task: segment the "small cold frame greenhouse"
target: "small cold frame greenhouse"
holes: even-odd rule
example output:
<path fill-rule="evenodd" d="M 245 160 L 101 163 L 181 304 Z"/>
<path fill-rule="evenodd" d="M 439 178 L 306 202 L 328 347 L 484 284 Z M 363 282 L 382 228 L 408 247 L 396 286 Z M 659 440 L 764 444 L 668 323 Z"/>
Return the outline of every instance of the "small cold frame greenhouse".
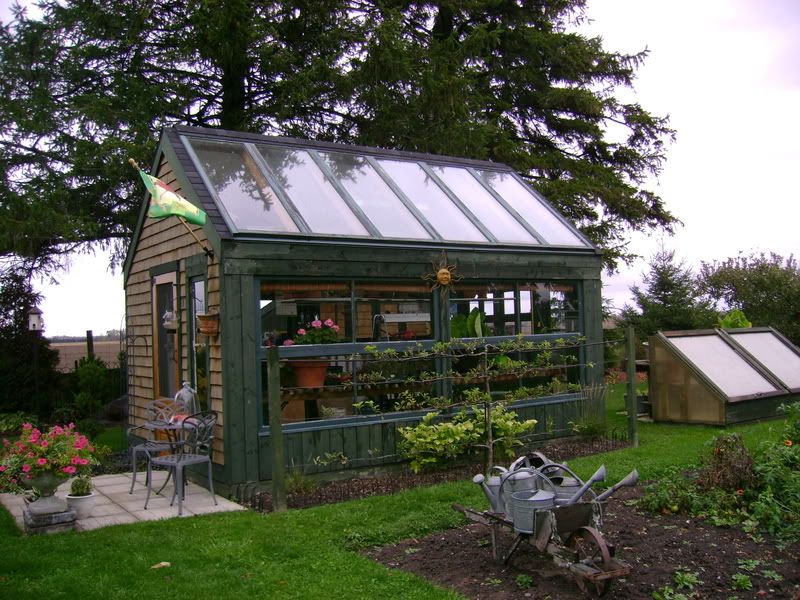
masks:
<path fill-rule="evenodd" d="M 800 351 L 778 332 L 770 328 L 753 328 L 730 330 L 704 330 L 660 333 L 649 340 L 650 364 L 650 395 L 654 419 L 658 421 L 691 422 L 723 425 L 775 416 L 779 405 L 796 401 L 800 395 Z"/>
<path fill-rule="evenodd" d="M 233 486 L 272 477 L 268 397 L 279 386 L 286 465 L 309 472 L 340 470 L 400 461 L 398 429 L 418 422 L 423 415 L 476 385 L 496 397 L 509 396 L 519 416 L 539 420 L 531 439 L 569 435 L 581 405 L 580 385 L 601 380 L 601 254 L 535 190 L 507 166 L 490 162 L 188 127 L 165 128 L 150 172 L 209 215 L 204 226 L 188 225 L 173 217 L 154 219 L 146 214 L 151 198 L 145 194 L 124 270 L 126 294 L 130 417 L 133 425 L 145 420 L 147 402 L 174 395 L 184 380 L 198 391 L 201 406 L 219 413 L 214 457 L 215 479 Z M 306 379 L 316 369 L 318 380 Z"/>

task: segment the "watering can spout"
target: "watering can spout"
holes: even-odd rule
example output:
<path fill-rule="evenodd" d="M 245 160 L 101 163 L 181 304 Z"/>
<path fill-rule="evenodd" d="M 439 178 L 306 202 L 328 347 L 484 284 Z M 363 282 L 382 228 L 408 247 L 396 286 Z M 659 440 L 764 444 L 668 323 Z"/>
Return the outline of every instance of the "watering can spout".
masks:
<path fill-rule="evenodd" d="M 566 503 L 567 505 L 577 503 L 583 495 L 593 484 L 604 480 L 607 474 L 605 465 L 601 465 L 588 481 L 585 482 L 580 488 Z"/>
<path fill-rule="evenodd" d="M 500 485 L 499 477 L 489 477 L 488 479 L 482 474 L 478 474 L 473 477 L 472 481 L 481 487 L 490 504 L 491 510 L 494 513 L 503 513 L 504 509 L 503 504 L 500 499 L 499 489 Z"/>

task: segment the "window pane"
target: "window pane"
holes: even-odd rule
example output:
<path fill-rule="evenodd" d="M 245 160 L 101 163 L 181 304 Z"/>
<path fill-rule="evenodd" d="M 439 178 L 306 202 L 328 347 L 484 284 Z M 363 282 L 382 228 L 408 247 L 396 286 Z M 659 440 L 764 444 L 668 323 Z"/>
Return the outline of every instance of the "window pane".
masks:
<path fill-rule="evenodd" d="M 192 140 L 191 145 L 201 163 L 199 167 L 204 171 L 237 229 L 247 231 L 292 232 L 299 230 L 278 198 L 269 186 L 264 175 L 241 144 L 222 144 Z"/>
<path fill-rule="evenodd" d="M 488 283 L 466 285 L 459 283 L 456 288 L 454 296 L 450 300 L 450 325 L 452 338 L 461 338 L 512 335 L 516 335 L 516 323 L 513 285 Z"/>
<path fill-rule="evenodd" d="M 521 323 L 523 335 L 559 332 L 579 332 L 579 305 L 576 285 L 568 282 L 541 282 L 539 283 L 527 283 L 520 286 Z"/>
<path fill-rule="evenodd" d="M 506 242 L 521 242 L 534 244 L 538 242 L 477 180 L 464 168 L 432 166 L 432 170 L 442 179 L 446 186 L 450 189 L 499 241 Z"/>
<path fill-rule="evenodd" d="M 450 200 L 434 181 L 430 179 L 421 167 L 416 163 L 402 161 L 380 160 L 380 164 L 387 172 L 396 184 L 445 240 L 464 241 L 476 241 L 483 242 L 487 241 L 474 224 Z"/>
<path fill-rule="evenodd" d="M 205 281 L 201 278 L 191 280 L 190 289 L 191 322 L 190 341 L 193 352 L 193 362 L 194 371 L 193 384 L 196 391 L 199 404 L 202 410 L 207 410 L 209 405 L 208 398 L 208 349 L 209 345 L 208 336 L 197 334 L 197 314 L 206 314 L 205 289 Z"/>
<path fill-rule="evenodd" d="M 364 157 L 347 154 L 320 152 L 320 155 L 331 169 L 338 180 L 384 237 L 426 239 L 431 237 L 418 221 Z"/>
<path fill-rule="evenodd" d="M 431 294 L 426 285 L 404 284 L 386 284 L 360 283 L 356 285 L 357 341 L 388 341 L 422 339 L 431 339 L 433 335 L 431 315 Z"/>
<path fill-rule="evenodd" d="M 705 335 L 690 337 L 669 337 L 670 341 L 714 383 L 729 397 L 747 396 L 762 393 L 771 393 L 777 390 L 774 386 L 754 369 L 724 341 L 716 335 Z"/>
<path fill-rule="evenodd" d="M 367 236 L 367 231 L 353 213 L 307 152 L 272 146 L 259 146 L 259 150 L 266 160 L 279 185 L 292 201 L 314 234 L 341 234 Z"/>
<path fill-rule="evenodd" d="M 731 333 L 732 337 L 783 382 L 790 389 L 800 388 L 800 356 L 785 345 L 780 339 L 770 332 L 759 332 L 743 333 Z"/>
<path fill-rule="evenodd" d="M 555 215 L 509 173 L 486 171 L 479 171 L 481 175 L 488 184 L 538 232 L 548 244 L 559 245 L 585 246 L 584 242 L 577 236 Z"/>
<path fill-rule="evenodd" d="M 339 328 L 336 342 L 347 342 L 351 340 L 350 307 L 351 303 L 349 285 L 340 282 L 318 283 L 284 283 L 262 282 L 260 298 L 262 335 L 262 346 L 282 345 L 288 340 L 296 340 L 298 329 L 307 328 L 310 323 L 318 319 L 324 321 L 331 319 Z"/>

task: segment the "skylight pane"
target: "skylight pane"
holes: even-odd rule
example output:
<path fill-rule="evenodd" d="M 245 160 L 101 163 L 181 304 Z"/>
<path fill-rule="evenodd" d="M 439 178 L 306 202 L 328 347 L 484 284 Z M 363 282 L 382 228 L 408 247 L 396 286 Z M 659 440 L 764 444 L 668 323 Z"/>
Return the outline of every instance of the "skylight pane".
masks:
<path fill-rule="evenodd" d="M 746 396 L 777 392 L 777 388 L 758 372 L 743 358 L 724 341 L 716 335 L 705 335 L 688 337 L 670 337 L 669 340 L 715 384 L 729 397 Z"/>
<path fill-rule="evenodd" d="M 791 389 L 800 388 L 800 357 L 771 332 L 739 332 L 729 334 L 752 355 Z"/>
<path fill-rule="evenodd" d="M 266 178 L 255 163 L 242 144 L 228 144 L 191 140 L 191 145 L 201 164 L 197 166 L 204 171 L 235 228 L 242 231 L 297 232 L 297 227 L 276 195 L 269 186 Z"/>
<path fill-rule="evenodd" d="M 440 177 L 445 184 L 500 242 L 521 242 L 529 244 L 539 243 L 466 169 L 448 166 L 431 166 L 432 170 Z"/>
<path fill-rule="evenodd" d="M 331 152 L 319 152 L 338 180 L 384 237 L 420 239 L 432 239 L 425 229 L 363 156 Z"/>
<path fill-rule="evenodd" d="M 486 242 L 486 239 L 472 222 L 455 206 L 441 189 L 424 171 L 417 163 L 412 162 L 388 160 L 379 160 L 380 164 L 387 172 L 396 184 L 445 240 Z"/>
<path fill-rule="evenodd" d="M 541 235 L 548 244 L 556 245 L 587 246 L 583 241 L 535 196 L 509 173 L 490 171 L 479 171 L 484 180 Z"/>
<path fill-rule="evenodd" d="M 277 181 L 307 223 L 312 233 L 346 235 L 367 236 L 367 231 L 306 151 L 274 146 L 259 145 L 259 150 L 264 157 Z"/>

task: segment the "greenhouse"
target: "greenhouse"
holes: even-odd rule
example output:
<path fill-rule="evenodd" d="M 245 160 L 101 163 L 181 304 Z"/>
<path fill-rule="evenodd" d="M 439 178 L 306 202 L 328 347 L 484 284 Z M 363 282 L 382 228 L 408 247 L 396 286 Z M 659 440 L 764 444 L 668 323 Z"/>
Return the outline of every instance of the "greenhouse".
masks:
<path fill-rule="evenodd" d="M 520 388 L 543 392 L 534 398 L 518 392 L 513 406 L 521 417 L 538 419 L 536 439 L 568 435 L 580 400 L 579 385 L 599 381 L 602 374 L 601 254 L 533 188 L 507 166 L 492 162 L 187 127 L 164 129 L 151 173 L 208 215 L 204 226 L 148 216 L 149 194 L 145 196 L 125 265 L 130 424 L 142 421 L 148 401 L 174 396 L 184 380 L 197 390 L 201 406 L 218 412 L 220 425 L 215 440 L 215 479 L 232 486 L 271 477 L 268 350 L 277 347 L 280 360 L 281 418 L 287 466 L 302 465 L 305 472 L 328 471 L 398 462 L 397 429 L 418 421 L 441 398 L 456 395 L 476 381 L 487 388 L 481 365 L 491 370 L 491 394 L 509 394 Z M 322 378 L 309 384 L 304 376 L 315 365 Z M 386 364 L 390 349 L 405 357 Z M 498 353 L 481 363 L 480 351 Z M 318 457 L 341 457 L 334 465 Z"/>
<path fill-rule="evenodd" d="M 778 332 L 770 328 L 686 331 L 682 332 L 661 332 L 649 339 L 650 367 L 650 397 L 655 421 L 691 422 L 723 425 L 776 416 L 779 405 L 792 402 L 800 398 L 800 351 Z"/>

